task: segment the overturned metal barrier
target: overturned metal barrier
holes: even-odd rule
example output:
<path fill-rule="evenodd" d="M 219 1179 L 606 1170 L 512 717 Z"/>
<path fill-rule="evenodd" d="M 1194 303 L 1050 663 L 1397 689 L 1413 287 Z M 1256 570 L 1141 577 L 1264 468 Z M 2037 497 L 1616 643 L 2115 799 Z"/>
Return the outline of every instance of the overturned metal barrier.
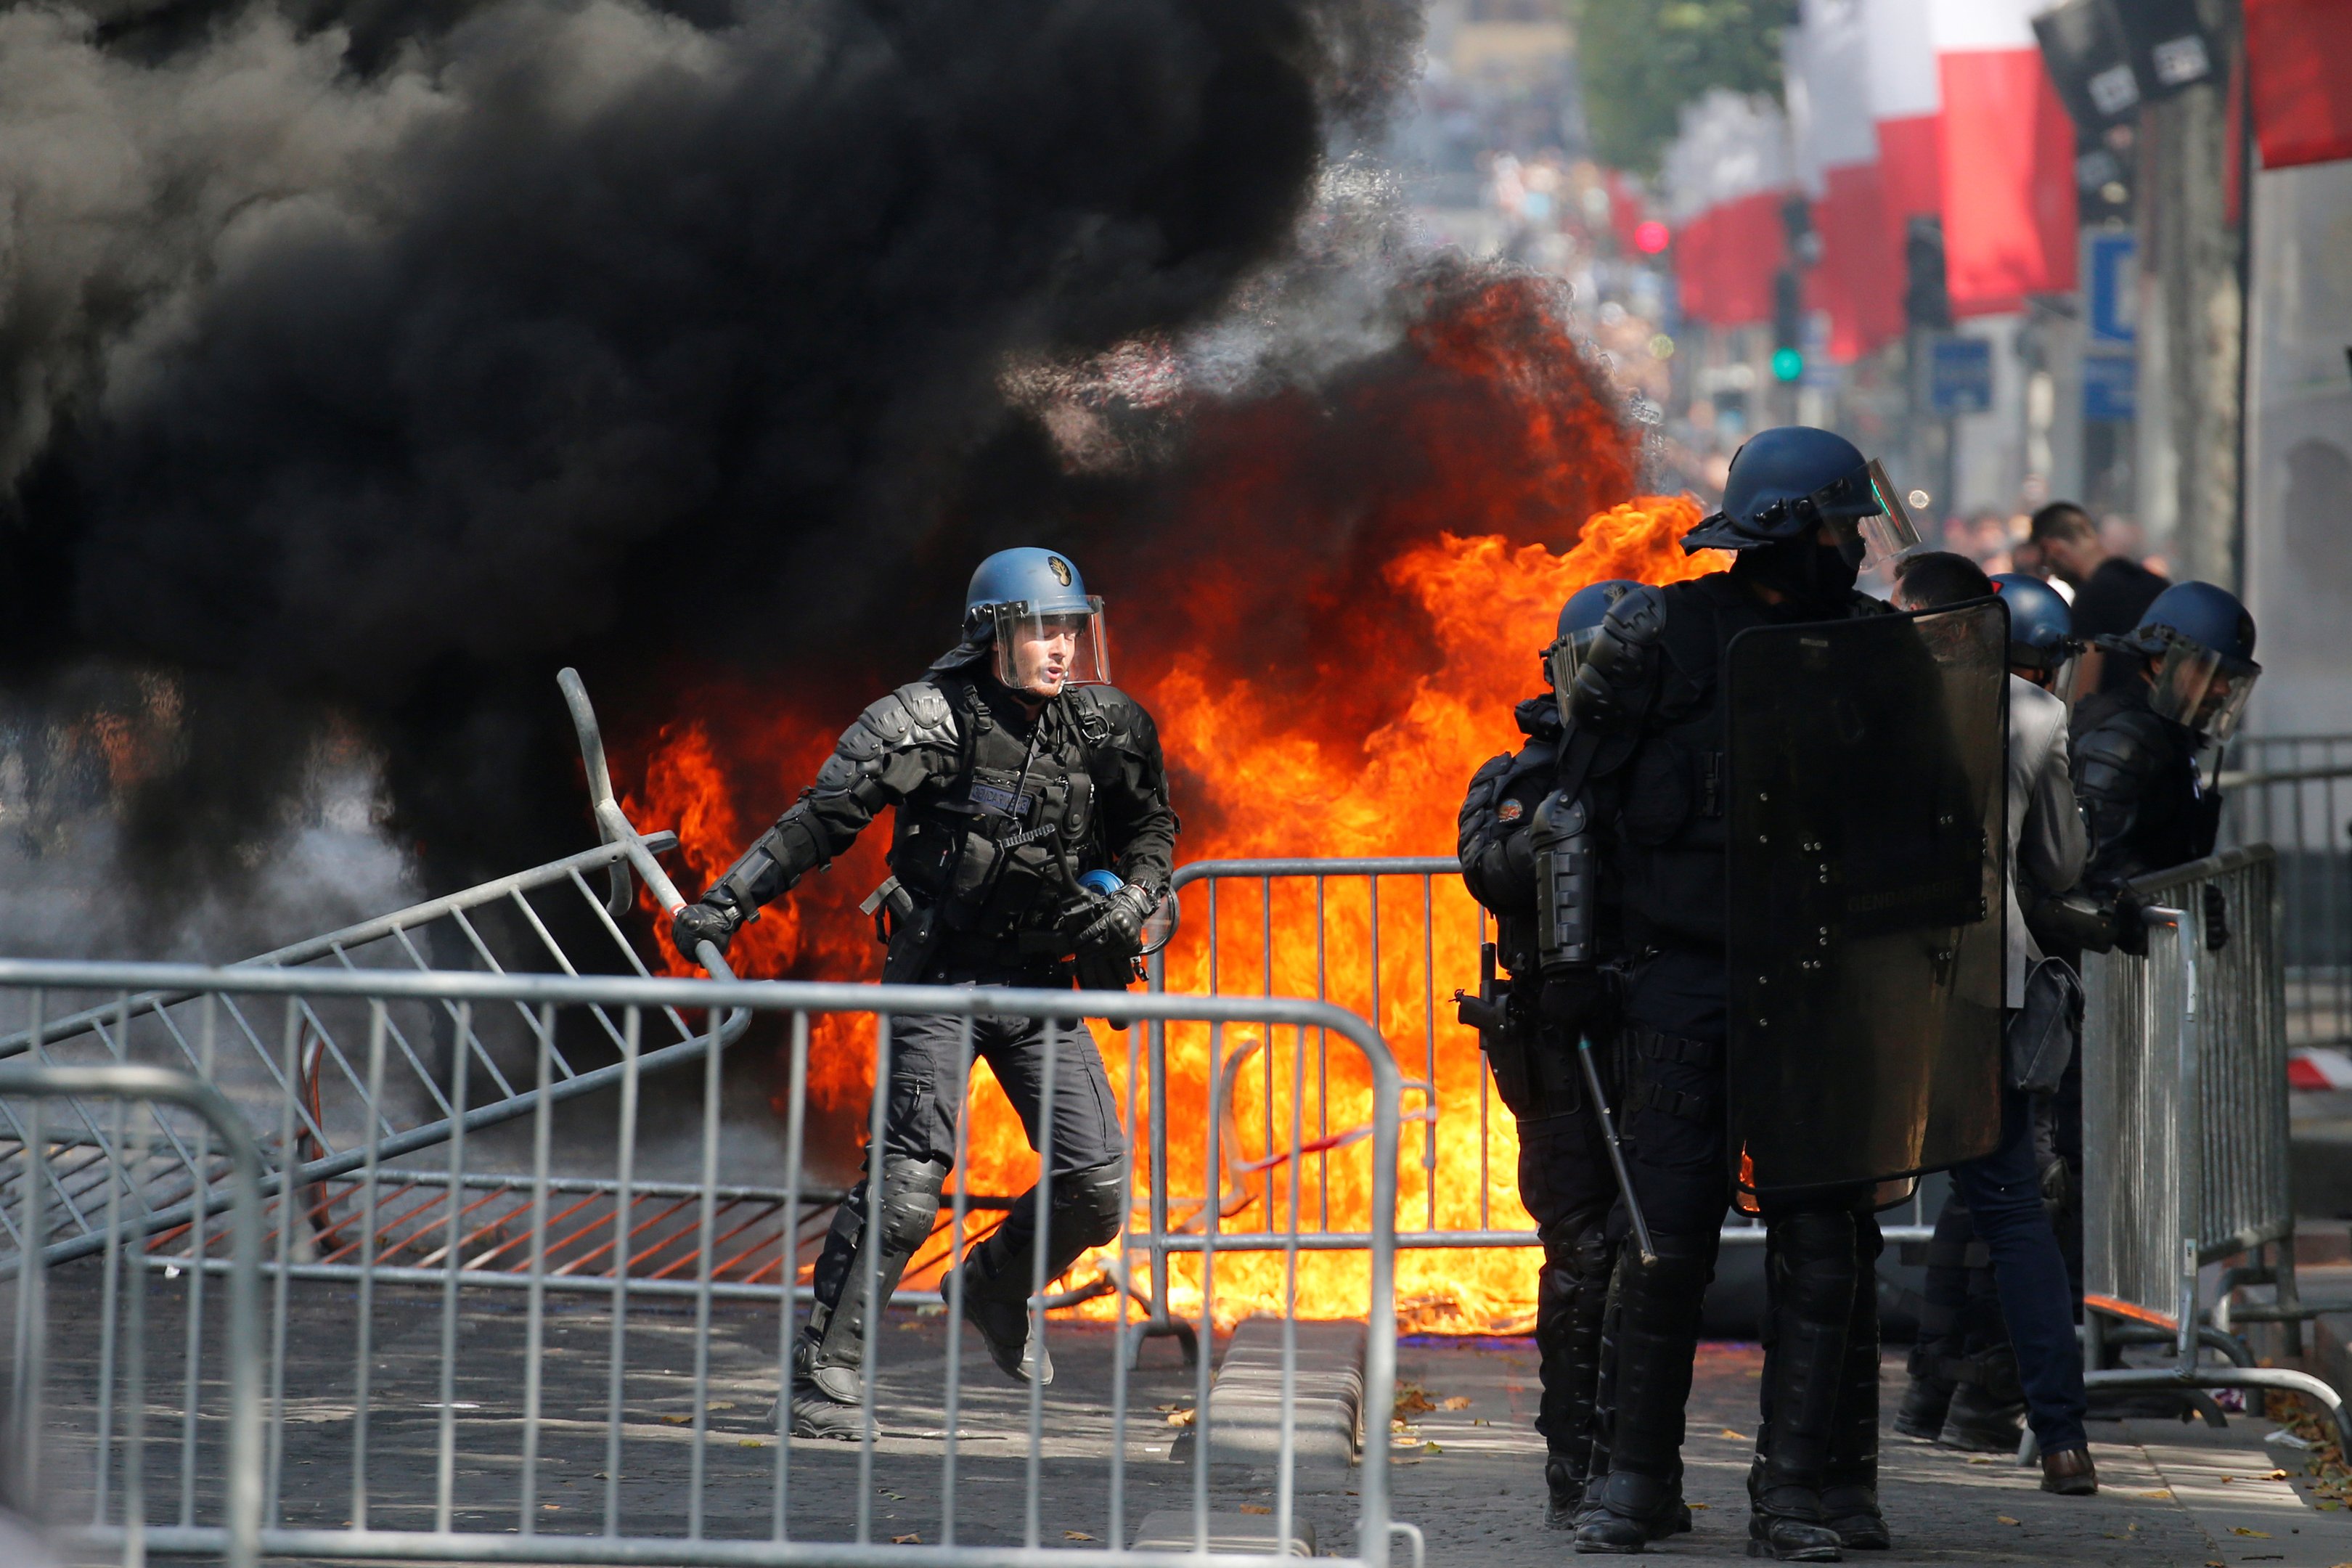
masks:
<path fill-rule="evenodd" d="M 620 1047 L 620 1026 L 612 1015 L 592 1009 L 560 1036 L 527 1007 L 514 1005 L 461 1014 L 449 1001 L 421 996 L 384 1016 L 390 1051 L 378 1079 L 365 1082 L 356 1043 L 367 1013 L 324 995 L 295 997 L 278 1017 L 264 1017 L 234 994 L 131 987 L 98 1001 L 56 998 L 0 1037 L 0 1058 L 86 1066 L 143 1058 L 194 1073 L 241 1104 L 286 1109 L 254 1123 L 276 1166 L 296 1166 L 308 1214 L 307 1247 L 331 1265 L 352 1261 L 361 1246 L 346 1213 L 367 1140 L 387 1159 L 528 1116 L 542 1099 L 560 1102 L 610 1088 L 618 1068 L 576 1063 Z M 560 679 L 580 740 L 601 847 L 259 955 L 236 967 L 356 973 L 455 971 L 649 973 L 618 920 L 632 909 L 634 871 L 667 910 L 682 901 L 656 858 L 677 845 L 670 832 L 641 835 L 617 807 L 596 720 L 574 672 Z M 134 1157 L 77 1103 L 68 1102 L 46 1185 L 52 1196 L 44 1247 L 53 1263 L 89 1254 L 107 1245 L 102 1215 L 121 1211 L 118 1186 L 127 1189 L 151 1239 L 164 1239 L 223 1199 L 227 1161 L 173 1135 L 149 1141 Z M 673 1009 L 653 1015 L 638 1045 L 646 1072 L 699 1060 L 711 1043 Z M 24 1131 L 0 1109 L 0 1181 L 11 1180 L 26 1156 Z M 18 1266 L 25 1237 L 0 1230 L 0 1276 Z M 719 954 L 706 943 L 699 959 L 713 977 L 733 978 Z M 725 1020 L 718 1043 L 731 1043 L 751 1021 L 747 1013 Z M 490 1203 L 512 1210 L 512 1182 Z M 468 1177 L 478 1187 L 500 1188 L 499 1178 Z"/>
<path fill-rule="evenodd" d="M 215 1555 L 242 1529 L 208 1486 L 190 1480 L 161 1509 L 119 1479 L 131 1472 L 201 1477 L 220 1417 L 252 1383 L 220 1358 L 222 1335 L 258 1328 L 262 1367 L 259 1551 L 317 1560 L 720 1563 L 1038 1563 L 1048 1548 L 1171 1565 L 1211 1555 L 1262 1562 L 1352 1525 L 1352 1560 L 1385 1564 L 1391 1536 L 1384 1428 L 1394 1389 L 1393 1229 L 1402 1079 L 1380 1032 L 1341 1008 L 1307 1000 L 502 974 L 0 962 L 0 1005 L 41 1016 L 59 993 L 177 995 L 200 1017 L 274 1017 L 290 1051 L 307 1017 L 351 1015 L 355 1058 L 354 1179 L 329 1216 L 359 1242 L 347 1265 L 299 1258 L 317 1173 L 298 1159 L 303 1079 L 289 1072 L 272 1104 L 222 1105 L 218 1141 L 151 1115 L 128 1126 L 90 1107 L 48 1121 L 0 1094 L 26 1154 L 0 1188 L 0 1215 L 31 1266 L 19 1280 L 16 1376 L 30 1388 L 139 1376 L 142 1430 L 127 1428 L 102 1399 L 47 1402 L 47 1500 L 85 1549 Z M 1361 1134 L 1319 1153 L 1368 1195 L 1360 1386 L 1361 1464 L 1326 1481 L 1298 1464 L 1301 1432 L 1329 1447 L 1331 1388 L 1308 1374 L 1295 1311 L 1277 1314 L 1250 1358 L 1253 1392 L 1211 1401 L 1209 1362 L 1184 1371 L 1172 1405 L 1165 1366 L 1138 1381 L 1121 1350 L 1129 1297 L 1107 1298 L 1100 1325 L 1046 1324 L 1041 1279 L 1031 1307 L 1049 1347 L 1099 1383 L 1079 1398 L 973 1378 L 955 1299 L 942 1320 L 899 1314 L 874 1335 L 856 1445 L 787 1440 L 788 1413 L 772 1408 L 801 1319 L 788 1262 L 764 1288 L 725 1279 L 720 1031 L 733 1016 L 771 1015 L 784 1043 L 782 1211 L 799 1212 L 812 1036 L 841 1049 L 844 1021 L 870 1031 L 878 1080 L 887 1080 L 893 1016 L 1023 1014 L 1078 1030 L 1107 1009 L 1144 1028 L 1205 1026 L 1244 1060 L 1270 1039 L 1337 1041 L 1365 1089 Z M 468 1053 L 448 1058 L 446 1147 L 425 1147 L 386 1128 L 399 1013 L 445 1008 L 463 1041 L 481 1016 L 523 1016 L 531 1152 L 519 1277 L 466 1267 Z M 138 1159 L 143 1145 L 177 1142 L 194 1170 L 225 1148 L 236 1176 L 236 1258 L 209 1204 L 193 1204 L 185 1224 L 138 1208 L 140 1184 L 106 1187 L 126 1223 L 88 1216 L 101 1256 L 52 1263 L 43 1230 L 59 1212 L 58 1159 L 93 1123 L 108 1132 L 101 1158 Z M 1210 1184 L 1202 1228 L 1163 1243 L 1198 1264 L 1197 1334 L 1212 1343 L 1220 1328 L 1218 1270 L 1271 1256 L 1295 1286 L 1305 1250 L 1297 1159 L 1285 1160 L 1286 1226 L 1232 1237 L 1220 1231 L 1228 1076 L 1192 1135 Z M 641 1192 L 635 1164 L 653 1034 L 675 1020 L 701 1046 L 701 1091 L 690 1124 L 699 1177 Z M 557 1047 L 610 1024 L 618 1055 L 564 1119 L 612 1129 L 616 1179 L 589 1191 L 555 1170 Z M 646 1211 L 683 1202 L 693 1219 L 692 1267 L 659 1282 L 573 1267 L 600 1247 L 620 1253 Z M 116 1269 L 150 1279 L 137 1331 L 94 1306 Z M 267 1305 L 222 1312 L 205 1281 L 247 1279 L 257 1245 Z M 556 1215 L 589 1196 L 604 1203 L 581 1236 Z M 968 1240 L 968 1201 L 951 1198 L 946 1245 Z M 1290 1150 L 1311 1142 L 1290 1098 Z M 1050 1076 L 1041 1169 L 1052 1170 Z M 26 1315 L 28 1288 L 50 1306 Z"/>
<path fill-rule="evenodd" d="M 26 1162 L 0 1196 L 30 1242 L 26 1264 L 6 1288 L 10 1321 L 9 1420 L 1 1454 L 9 1465 L 8 1490 L 27 1504 L 73 1496 L 99 1540 L 131 1563 L 143 1561 L 156 1510 L 164 1529 L 194 1527 L 201 1511 L 217 1522 L 205 1527 L 210 1549 L 233 1568 L 253 1568 L 258 1559 L 262 1497 L 259 1150 L 241 1115 L 210 1086 L 188 1075 L 136 1064 L 43 1066 L 0 1064 L 0 1103 L 26 1131 Z M 134 1205 L 123 1228 L 107 1230 L 102 1259 L 68 1267 L 69 1279 L 51 1275 L 40 1240 L 47 1205 L 37 1196 L 51 1175 L 47 1125 L 59 1100 L 90 1108 L 134 1152 L 159 1134 L 216 1148 L 228 1173 L 226 1222 L 218 1227 L 227 1296 L 208 1335 L 200 1306 L 210 1269 L 174 1269 L 197 1306 L 182 1341 L 156 1337 L 150 1277 L 141 1264 L 144 1224 Z M 179 1425 L 151 1441 L 150 1424 L 159 1400 Z M 119 1215 L 123 1193 L 118 1188 L 109 1197 Z"/>
<path fill-rule="evenodd" d="M 2243 1283 L 2280 1281 L 2293 1302 L 2293 1207 L 2288 1188 L 2285 1046 L 2274 854 L 2257 845 L 2152 875 L 2132 884 L 2148 923 L 2147 954 L 2086 954 L 2084 1089 L 2085 1346 L 2091 1387 L 2261 1387 L 2291 1390 L 2321 1402 L 2351 1440 L 2352 1424 L 2336 1391 L 2305 1373 L 2252 1366 L 2229 1333 L 2229 1290 Z M 2170 1344 L 2173 1363 L 2163 1368 L 2103 1369 L 2104 1343 L 2111 1339 Z M 2215 1309 L 2206 1306 L 2199 1273 L 2204 1265 L 2267 1249 L 2277 1254 L 2271 1269 L 2240 1270 L 2225 1280 Z M 2289 1316 L 2276 1307 L 2238 1307 L 2237 1318 Z M 2317 1304 L 2296 1304 L 2293 1313 L 2308 1316 Z"/>

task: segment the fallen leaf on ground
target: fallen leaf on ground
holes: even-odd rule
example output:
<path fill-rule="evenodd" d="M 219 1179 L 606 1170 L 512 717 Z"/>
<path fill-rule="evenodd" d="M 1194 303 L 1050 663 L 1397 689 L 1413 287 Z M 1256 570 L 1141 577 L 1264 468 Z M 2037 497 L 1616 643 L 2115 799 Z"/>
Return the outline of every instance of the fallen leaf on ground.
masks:
<path fill-rule="evenodd" d="M 1997 1521 L 2003 1525 L 2019 1526 L 2021 1522 L 2014 1518 L 2005 1515 L 1996 1515 Z"/>
<path fill-rule="evenodd" d="M 1742 1441 L 1747 1440 L 1743 1435 L 1727 1426 L 1721 1429 L 1719 1436 L 1722 1439 Z"/>
<path fill-rule="evenodd" d="M 1449 1396 L 1442 1402 L 1442 1408 L 1448 1410 L 1459 1410 L 1468 1408 L 1473 1403 L 1469 1396 Z"/>
<path fill-rule="evenodd" d="M 906 1534 L 891 1536 L 891 1542 L 895 1544 L 921 1544 L 921 1539 L 919 1532 L 910 1532 Z"/>
<path fill-rule="evenodd" d="M 1966 1462 L 1970 1465 L 1980 1465 L 1989 1466 L 2000 1463 L 1995 1458 L 1981 1456 L 1970 1457 Z"/>
<path fill-rule="evenodd" d="M 2169 1489 L 2159 1489 L 2142 1492 L 2137 1495 L 2149 1500 L 2169 1500 L 2173 1494 Z"/>
<path fill-rule="evenodd" d="M 2231 1531 L 2233 1535 L 2263 1539 L 2271 1539 L 2270 1532 L 2242 1526 L 2233 1526 Z"/>
<path fill-rule="evenodd" d="M 1703 1502 L 1697 1502 L 1685 1505 L 1693 1511 L 1703 1511 L 1707 1510 L 1712 1506 Z"/>
<path fill-rule="evenodd" d="M 765 1446 L 763 1439 L 746 1437 L 739 1440 L 739 1447 L 749 1448 L 758 1448 Z"/>
<path fill-rule="evenodd" d="M 903 1495 L 894 1490 L 879 1488 L 880 1495 L 894 1500 L 904 1500 Z"/>
<path fill-rule="evenodd" d="M 1257 1515 L 1269 1515 L 1274 1511 L 1269 1506 L 1245 1503 L 1239 1506 L 1243 1513 Z"/>
<path fill-rule="evenodd" d="M 1434 1441 L 1426 1441 L 1421 1445 L 1420 1451 L 1424 1454 L 1434 1455 L 1443 1453 L 1442 1446 Z"/>
<path fill-rule="evenodd" d="M 1090 1534 L 1081 1531 L 1065 1530 L 1064 1538 L 1068 1541 L 1082 1542 L 1092 1542 L 1097 1539 Z"/>
<path fill-rule="evenodd" d="M 665 1424 L 678 1425 L 691 1425 L 692 1417 L 687 1415 L 662 1415 L 659 1419 Z"/>
<path fill-rule="evenodd" d="M 2288 1472 L 2282 1468 L 2270 1471 L 2264 1479 L 2274 1480 L 2281 1480 L 2288 1479 Z"/>
<path fill-rule="evenodd" d="M 1409 1383 L 1398 1386 L 1393 1399 L 1391 1415 L 1393 1419 L 1402 1419 L 1439 1408 L 1437 1403 L 1421 1385 Z"/>
<path fill-rule="evenodd" d="M 1195 1420 L 1195 1412 L 1191 1409 L 1172 1410 L 1167 1416 L 1167 1424 L 1171 1426 L 1189 1426 L 1193 1425 Z"/>

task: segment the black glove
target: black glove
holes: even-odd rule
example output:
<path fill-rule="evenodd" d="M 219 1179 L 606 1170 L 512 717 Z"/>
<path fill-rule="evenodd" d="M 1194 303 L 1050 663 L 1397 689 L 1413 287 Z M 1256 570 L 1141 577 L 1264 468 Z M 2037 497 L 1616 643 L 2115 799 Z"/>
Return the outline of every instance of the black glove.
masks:
<path fill-rule="evenodd" d="M 1076 952 L 1130 959 L 1140 954 L 1143 923 L 1157 907 L 1158 900 L 1148 889 L 1127 883 L 1115 891 L 1078 909 L 1068 923 L 1079 927 L 1072 940 Z"/>
<path fill-rule="evenodd" d="M 2142 914 L 2145 904 L 2126 887 L 2116 891 L 2112 915 L 2116 949 L 2129 954 L 2145 957 L 2147 953 L 2147 928 Z"/>
<path fill-rule="evenodd" d="M 681 955 L 693 960 L 700 942 L 709 941 L 723 953 L 742 921 L 732 907 L 714 902 L 706 898 L 704 901 L 685 905 L 673 918 L 672 935 Z"/>
<path fill-rule="evenodd" d="M 2205 944 L 2209 952 L 2219 952 L 2227 946 L 2231 935 L 2228 919 L 2228 900 L 2221 887 L 2209 884 L 2202 890 Z"/>
<path fill-rule="evenodd" d="M 1589 1031 L 1606 1014 L 1612 995 L 1606 973 L 1594 966 L 1544 979 L 1537 1008 L 1543 1020 L 1571 1033 Z"/>

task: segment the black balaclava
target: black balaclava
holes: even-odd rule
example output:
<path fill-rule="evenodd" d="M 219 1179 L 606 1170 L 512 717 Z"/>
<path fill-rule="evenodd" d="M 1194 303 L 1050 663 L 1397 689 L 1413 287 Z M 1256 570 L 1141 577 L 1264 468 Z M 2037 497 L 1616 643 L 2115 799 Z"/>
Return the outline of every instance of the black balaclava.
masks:
<path fill-rule="evenodd" d="M 1735 579 L 1776 589 L 1792 607 L 1831 614 L 1843 609 L 1856 584 L 1864 549 L 1859 540 L 1826 546 L 1810 538 L 1759 545 L 1737 552 L 1732 568 Z"/>

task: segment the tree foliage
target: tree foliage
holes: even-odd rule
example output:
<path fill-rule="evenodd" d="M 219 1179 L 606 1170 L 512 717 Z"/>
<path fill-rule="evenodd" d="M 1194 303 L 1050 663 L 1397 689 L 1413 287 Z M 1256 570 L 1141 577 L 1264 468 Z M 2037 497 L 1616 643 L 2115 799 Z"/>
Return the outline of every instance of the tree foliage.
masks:
<path fill-rule="evenodd" d="M 1778 93 L 1781 88 L 1780 34 L 1796 21 L 1796 0 L 1562 0 L 1576 28 L 1579 68 L 1594 155 L 1606 165 L 1650 173 L 1677 130 L 1677 110 L 1712 88 Z"/>

